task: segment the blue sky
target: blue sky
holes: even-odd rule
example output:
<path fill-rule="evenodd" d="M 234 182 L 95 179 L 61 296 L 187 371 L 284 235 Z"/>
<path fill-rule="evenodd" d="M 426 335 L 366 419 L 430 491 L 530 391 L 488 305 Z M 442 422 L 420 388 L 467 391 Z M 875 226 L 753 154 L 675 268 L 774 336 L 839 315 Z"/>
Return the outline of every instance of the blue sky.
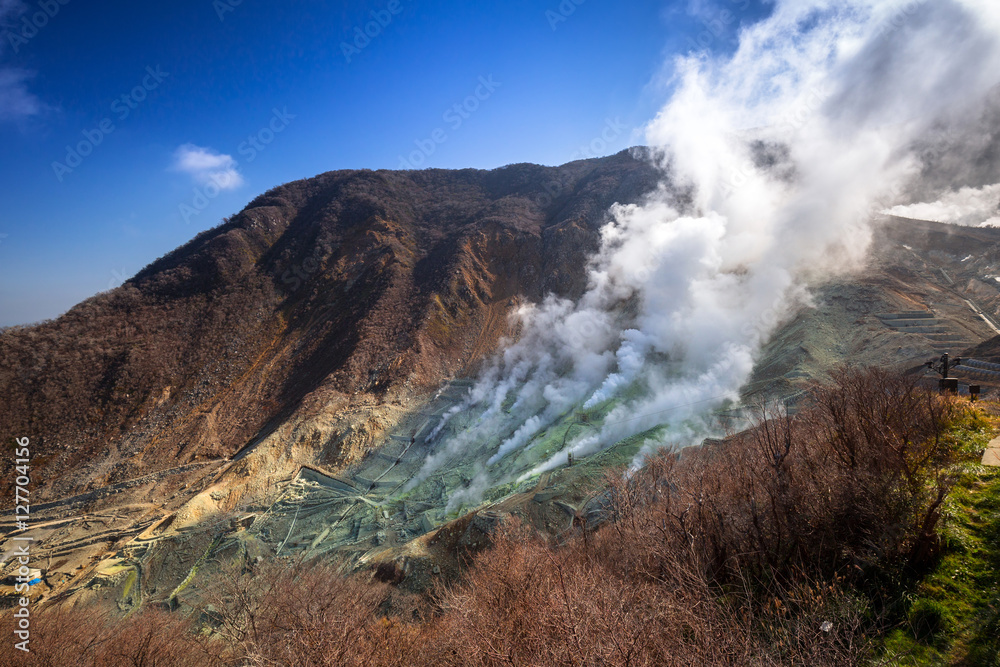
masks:
<path fill-rule="evenodd" d="M 0 326 L 38 321 L 56 316 L 90 295 L 109 289 L 275 185 L 336 169 L 421 167 L 492 168 L 519 161 L 556 165 L 576 158 L 610 154 L 642 141 L 641 130 L 668 98 L 671 55 L 702 48 L 719 53 L 733 48 L 740 23 L 761 19 L 770 6 L 758 0 L 631 0 L 510 0 L 500 3 L 381 0 L 351 2 L 235 0 L 177 0 L 171 3 L 65 0 L 0 0 Z"/>

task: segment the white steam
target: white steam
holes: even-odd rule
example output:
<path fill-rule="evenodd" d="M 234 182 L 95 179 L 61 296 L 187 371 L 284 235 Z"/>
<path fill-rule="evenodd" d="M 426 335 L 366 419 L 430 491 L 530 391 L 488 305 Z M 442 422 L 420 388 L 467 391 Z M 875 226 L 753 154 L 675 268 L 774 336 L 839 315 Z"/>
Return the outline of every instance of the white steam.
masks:
<path fill-rule="evenodd" d="M 816 279 L 859 267 L 871 239 L 871 214 L 895 203 L 890 199 L 917 175 L 918 165 L 909 148 L 933 125 L 948 121 L 949 113 L 979 105 L 1000 78 L 1000 8 L 991 0 L 896 1 L 892 0 L 778 0 L 771 17 L 742 31 L 736 54 L 720 60 L 702 53 L 677 59 L 674 96 L 646 129 L 663 165 L 695 187 L 694 213 L 671 209 L 667 184 L 640 206 L 614 206 L 589 271 L 589 289 L 576 304 L 554 297 L 519 312 L 524 333 L 479 380 L 466 402 L 446 415 L 435 435 L 458 413 L 480 412 L 472 427 L 442 439 L 411 487 L 457 458 L 467 460 L 484 452 L 470 486 L 451 498 L 449 510 L 479 499 L 484 490 L 506 480 L 524 479 L 565 463 L 566 450 L 512 467 L 509 461 L 549 426 L 575 411 L 613 406 L 596 429 L 582 429 L 566 446 L 579 457 L 593 454 L 629 436 L 666 424 L 662 442 L 692 445 L 713 432 L 711 413 L 729 401 L 738 401 L 762 345 L 785 318 L 809 301 L 807 285 Z"/>
<path fill-rule="evenodd" d="M 907 218 L 970 226 L 1000 226 L 1000 183 L 979 188 L 962 188 L 955 192 L 946 193 L 937 202 L 895 206 L 885 212 L 891 215 Z"/>

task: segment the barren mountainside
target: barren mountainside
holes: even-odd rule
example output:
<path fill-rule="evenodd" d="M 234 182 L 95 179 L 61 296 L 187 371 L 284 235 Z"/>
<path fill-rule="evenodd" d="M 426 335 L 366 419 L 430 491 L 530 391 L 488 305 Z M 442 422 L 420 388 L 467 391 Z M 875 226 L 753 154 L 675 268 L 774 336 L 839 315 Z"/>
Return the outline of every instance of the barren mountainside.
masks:
<path fill-rule="evenodd" d="M 444 378 L 469 374 L 507 331 L 507 313 L 520 302 L 538 300 L 548 293 L 576 296 L 585 288 L 587 256 L 597 247 L 599 229 L 611 204 L 637 202 L 660 181 L 656 170 L 625 151 L 609 158 L 577 162 L 556 168 L 517 164 L 492 171 L 334 172 L 278 187 L 251 202 L 243 211 L 144 269 L 121 287 L 89 299 L 54 321 L 7 329 L 0 334 L 0 431 L 30 436 L 35 444 L 35 482 L 42 497 L 62 496 L 190 463 L 230 457 L 311 401 L 350 407 L 390 403 L 429 391 Z M 354 420 L 342 438 L 315 444 L 315 459 L 332 464 L 344 457 L 350 444 L 369 443 L 388 423 L 368 418 Z"/>

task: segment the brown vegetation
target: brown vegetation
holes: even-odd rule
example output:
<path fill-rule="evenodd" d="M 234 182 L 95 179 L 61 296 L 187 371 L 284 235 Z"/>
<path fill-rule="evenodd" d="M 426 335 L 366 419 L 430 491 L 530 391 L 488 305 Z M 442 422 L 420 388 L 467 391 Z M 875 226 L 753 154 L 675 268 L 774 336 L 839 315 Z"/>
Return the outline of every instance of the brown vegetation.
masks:
<path fill-rule="evenodd" d="M 658 456 L 637 474 L 609 478 L 604 526 L 557 545 L 511 521 L 498 533 L 493 547 L 473 557 L 464 580 L 423 599 L 411 598 L 372 577 L 342 578 L 331 565 L 306 563 L 235 574 L 218 581 L 215 604 L 200 619 L 214 630 L 211 638 L 180 631 L 182 620 L 143 615 L 113 627 L 101 624 L 95 641 L 74 612 L 45 613 L 33 628 L 33 645 L 39 649 L 26 664 L 37 665 L 484 665 L 858 665 L 874 659 L 874 641 L 891 621 L 904 578 L 932 562 L 937 546 L 936 522 L 950 482 L 943 473 L 951 455 L 944 433 L 959 407 L 919 389 L 913 381 L 876 370 L 838 372 L 832 385 L 816 388 L 811 406 L 795 417 L 775 417 L 734 438 L 692 454 Z M 52 650 L 75 658 L 51 663 Z"/>
<path fill-rule="evenodd" d="M 818 387 L 813 393 L 811 407 L 795 417 L 775 416 L 718 446 L 703 449 L 688 457 L 663 456 L 653 460 L 635 479 L 614 485 L 617 516 L 612 528 L 618 542 L 643 543 L 646 560 L 628 565 L 655 578 L 663 575 L 656 565 L 672 561 L 651 556 L 674 551 L 682 544 L 687 562 L 709 581 L 726 585 L 748 578 L 790 583 L 803 574 L 827 578 L 846 572 L 864 572 L 890 564 L 919 568 L 934 554 L 938 511 L 950 484 L 943 474 L 951 455 L 940 435 L 952 416 L 953 405 L 921 389 L 915 380 L 872 369 L 835 372 L 833 385 Z"/>

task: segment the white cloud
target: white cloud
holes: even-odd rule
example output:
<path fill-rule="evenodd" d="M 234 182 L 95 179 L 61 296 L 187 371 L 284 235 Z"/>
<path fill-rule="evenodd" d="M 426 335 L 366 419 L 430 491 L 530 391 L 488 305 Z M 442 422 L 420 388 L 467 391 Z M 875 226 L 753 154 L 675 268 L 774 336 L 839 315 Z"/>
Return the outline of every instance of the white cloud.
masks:
<path fill-rule="evenodd" d="M 18 120 L 37 115 L 45 109 L 45 105 L 34 95 L 28 91 L 26 83 L 33 75 L 31 72 L 16 68 L 0 67 L 0 122 Z"/>
<path fill-rule="evenodd" d="M 244 184 L 244 180 L 238 169 L 238 163 L 233 157 L 227 154 L 222 154 L 210 148 L 200 147 L 190 143 L 180 146 L 174 153 L 174 170 L 190 174 L 195 181 L 202 185 L 214 184 L 221 190 L 234 190 Z"/>

